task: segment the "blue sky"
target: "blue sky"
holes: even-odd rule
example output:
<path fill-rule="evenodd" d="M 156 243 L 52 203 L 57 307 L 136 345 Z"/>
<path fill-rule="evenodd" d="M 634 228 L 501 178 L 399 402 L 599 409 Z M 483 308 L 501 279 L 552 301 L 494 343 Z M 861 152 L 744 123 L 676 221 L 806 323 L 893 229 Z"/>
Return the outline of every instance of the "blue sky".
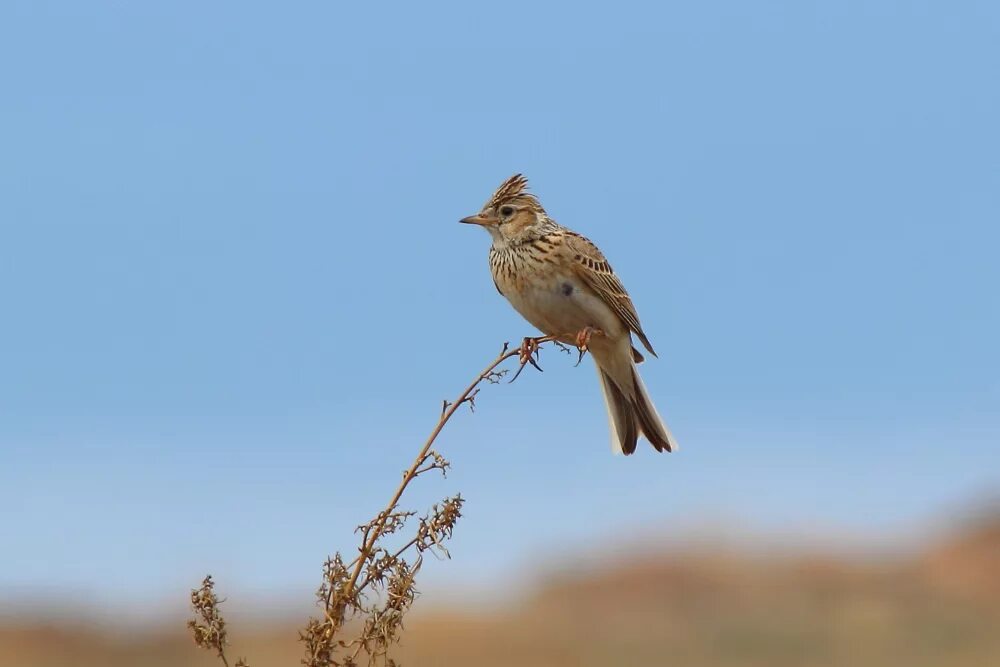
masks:
<path fill-rule="evenodd" d="M 354 548 L 350 528 L 378 509 L 435 420 L 441 399 L 454 395 L 504 342 L 533 332 L 496 293 L 487 272 L 487 235 L 459 224 L 511 172 L 524 172 L 554 218 L 598 241 L 628 287 L 660 358 L 642 366 L 646 383 L 682 445 L 679 454 L 657 457 L 645 443 L 631 459 L 612 457 L 595 373 L 552 351 L 542 355 L 545 374 L 527 373 L 513 386 L 485 390 L 474 417 L 463 413 L 440 441 L 454 473 L 415 490 L 415 507 L 459 490 L 469 499 L 449 562 L 428 575 L 485 585 L 572 542 L 599 546 L 608 535 L 656 534 L 718 516 L 753 525 L 882 533 L 942 518 L 1000 483 L 1000 310 L 997 303 L 1000 206 L 1000 10 L 990 2 L 716 2 L 586 8 L 577 3 L 340 7 L 330 3 L 64 3 L 12 0 L 0 10 L 0 305 L 0 504 L 7 509 L 0 541 L 0 593 L 60 592 L 96 602 L 140 605 L 152 595 L 183 607 L 183 591 L 208 570 L 232 588 L 269 595 L 312 588 L 326 553 Z"/>

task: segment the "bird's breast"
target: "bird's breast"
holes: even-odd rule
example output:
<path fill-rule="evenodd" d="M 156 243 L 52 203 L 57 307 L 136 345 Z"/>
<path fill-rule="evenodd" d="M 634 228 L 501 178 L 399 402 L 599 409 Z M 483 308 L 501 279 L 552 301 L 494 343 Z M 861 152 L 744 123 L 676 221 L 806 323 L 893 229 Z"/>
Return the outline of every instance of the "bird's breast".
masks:
<path fill-rule="evenodd" d="M 565 336 L 566 342 L 572 342 L 572 336 L 587 326 L 597 328 L 616 336 L 624 332 L 621 321 L 605 303 L 570 269 L 555 262 L 541 260 L 529 254 L 510 249 L 496 249 L 491 251 L 490 264 L 494 280 L 499 290 L 522 316 L 545 334 Z"/>

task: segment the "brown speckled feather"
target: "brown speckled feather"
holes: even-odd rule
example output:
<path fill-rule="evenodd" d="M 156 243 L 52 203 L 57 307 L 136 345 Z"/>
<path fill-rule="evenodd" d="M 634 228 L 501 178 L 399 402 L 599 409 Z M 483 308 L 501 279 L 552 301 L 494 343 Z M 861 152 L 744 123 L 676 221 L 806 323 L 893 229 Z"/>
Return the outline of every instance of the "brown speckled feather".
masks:
<path fill-rule="evenodd" d="M 511 200 L 525 193 L 528 184 L 527 180 L 523 175 L 518 173 L 513 175 L 501 184 L 484 206 L 484 209 L 497 209 L 501 203 Z"/>
<path fill-rule="evenodd" d="M 656 357 L 655 352 L 643 331 L 634 305 L 623 285 L 602 253 L 590 240 L 573 232 L 567 232 L 564 237 L 567 248 L 572 251 L 573 269 L 601 298 L 622 320 L 639 339 L 647 350 Z"/>

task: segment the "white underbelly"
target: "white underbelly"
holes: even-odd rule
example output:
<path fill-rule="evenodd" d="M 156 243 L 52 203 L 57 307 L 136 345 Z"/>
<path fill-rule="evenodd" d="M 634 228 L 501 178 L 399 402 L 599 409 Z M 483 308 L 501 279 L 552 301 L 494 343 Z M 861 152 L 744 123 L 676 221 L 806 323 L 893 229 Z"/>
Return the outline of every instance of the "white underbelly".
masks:
<path fill-rule="evenodd" d="M 588 327 L 599 329 L 612 338 L 617 338 L 625 333 L 621 320 L 592 290 L 581 283 L 574 277 L 548 280 L 532 286 L 521 285 L 519 289 L 511 289 L 503 293 L 515 309 L 529 322 L 545 334 L 563 336 L 567 342 L 572 342 L 575 334 Z"/>

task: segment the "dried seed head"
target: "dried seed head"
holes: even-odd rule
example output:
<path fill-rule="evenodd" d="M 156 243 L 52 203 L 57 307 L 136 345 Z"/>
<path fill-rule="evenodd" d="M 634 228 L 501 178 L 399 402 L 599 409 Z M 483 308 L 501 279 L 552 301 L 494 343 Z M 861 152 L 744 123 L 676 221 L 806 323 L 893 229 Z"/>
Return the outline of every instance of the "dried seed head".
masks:
<path fill-rule="evenodd" d="M 196 615 L 195 619 L 188 621 L 187 626 L 192 632 L 195 643 L 202 648 L 215 651 L 218 656 L 225 662 L 225 647 L 227 643 L 227 636 L 226 625 L 220 610 L 221 601 L 214 592 L 214 582 L 209 574 L 204 578 L 200 587 L 191 591 L 190 599 L 192 608 Z"/>

